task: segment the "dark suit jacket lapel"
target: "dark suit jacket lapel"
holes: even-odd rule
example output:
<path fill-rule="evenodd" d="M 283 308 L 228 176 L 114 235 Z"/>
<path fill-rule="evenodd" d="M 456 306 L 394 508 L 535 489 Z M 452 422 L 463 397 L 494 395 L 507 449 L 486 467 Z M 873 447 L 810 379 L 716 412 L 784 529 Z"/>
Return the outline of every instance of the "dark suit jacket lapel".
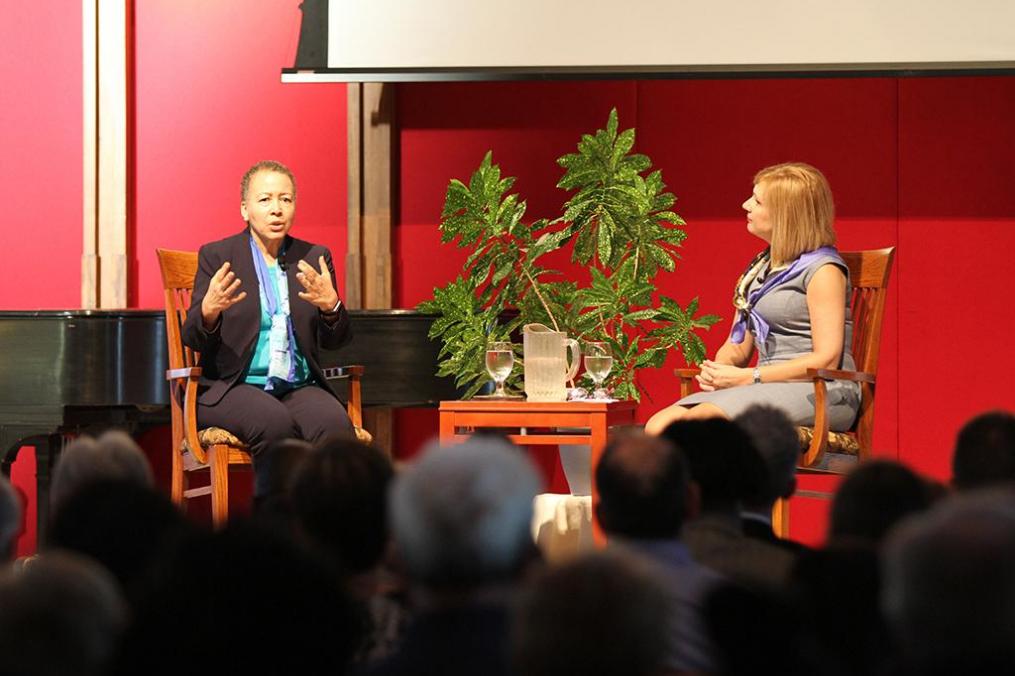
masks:
<path fill-rule="evenodd" d="M 241 289 L 247 292 L 246 298 L 237 306 L 241 308 L 240 316 L 243 323 L 243 347 L 244 351 L 256 341 L 260 327 L 260 286 L 256 272 L 250 248 L 248 229 L 232 238 L 230 256 L 231 267 L 241 282 Z"/>

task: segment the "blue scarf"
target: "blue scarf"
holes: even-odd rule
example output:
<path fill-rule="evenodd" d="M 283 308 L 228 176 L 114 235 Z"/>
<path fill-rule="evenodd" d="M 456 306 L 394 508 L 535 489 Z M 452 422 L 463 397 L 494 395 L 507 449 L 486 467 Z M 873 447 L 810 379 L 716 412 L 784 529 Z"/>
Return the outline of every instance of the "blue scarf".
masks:
<path fill-rule="evenodd" d="M 264 387 L 265 391 L 272 391 L 280 387 L 284 392 L 287 384 L 294 382 L 296 378 L 295 340 L 290 311 L 288 292 L 280 299 L 276 299 L 276 287 L 269 268 L 252 235 L 250 235 L 250 245 L 257 277 L 265 303 L 267 312 L 272 319 L 272 325 L 269 343 L 272 348 L 268 376 Z M 274 349 L 276 345 L 288 352 L 287 360 Z M 284 254 L 285 243 L 279 254 Z M 284 281 L 287 289 L 287 280 Z"/>
<path fill-rule="evenodd" d="M 819 257 L 831 257 L 845 267 L 845 264 L 834 247 L 824 246 L 799 256 L 790 266 L 770 274 L 758 288 L 750 293 L 742 304 L 735 299 L 734 304 L 740 310 L 731 331 L 731 341 L 736 344 L 743 343 L 749 322 L 754 326 L 757 339 L 762 343 L 766 341 L 770 330 L 769 323 L 754 309 L 761 298 L 773 288 L 800 275 Z M 749 266 L 749 270 L 755 267 L 757 259 Z M 762 255 L 768 254 L 767 250 Z"/>

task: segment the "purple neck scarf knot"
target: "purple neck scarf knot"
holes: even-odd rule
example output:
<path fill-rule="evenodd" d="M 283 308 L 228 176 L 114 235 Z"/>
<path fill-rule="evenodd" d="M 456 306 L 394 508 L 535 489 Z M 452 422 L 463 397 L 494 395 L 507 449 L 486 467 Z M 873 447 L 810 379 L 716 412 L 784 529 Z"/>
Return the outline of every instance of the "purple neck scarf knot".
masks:
<path fill-rule="evenodd" d="M 836 249 L 830 246 L 824 246 L 801 255 L 787 267 L 771 273 L 759 287 L 748 294 L 744 303 L 734 302 L 739 311 L 737 318 L 732 328 L 730 338 L 733 343 L 738 344 L 742 343 L 746 335 L 749 325 L 753 325 L 757 340 L 763 343 L 767 340 L 770 328 L 768 322 L 754 309 L 761 298 L 773 288 L 800 275 L 819 257 L 832 257 L 844 265 Z"/>

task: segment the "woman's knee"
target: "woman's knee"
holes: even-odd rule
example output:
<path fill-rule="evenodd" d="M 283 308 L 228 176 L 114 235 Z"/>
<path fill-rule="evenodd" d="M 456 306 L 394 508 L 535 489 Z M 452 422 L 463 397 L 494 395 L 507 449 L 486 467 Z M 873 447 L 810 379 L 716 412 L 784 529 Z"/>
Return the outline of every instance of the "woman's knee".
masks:
<path fill-rule="evenodd" d="M 650 435 L 655 436 L 659 435 L 671 424 L 687 415 L 688 409 L 684 407 L 676 405 L 672 405 L 659 411 L 650 417 L 645 426 L 645 432 Z"/>

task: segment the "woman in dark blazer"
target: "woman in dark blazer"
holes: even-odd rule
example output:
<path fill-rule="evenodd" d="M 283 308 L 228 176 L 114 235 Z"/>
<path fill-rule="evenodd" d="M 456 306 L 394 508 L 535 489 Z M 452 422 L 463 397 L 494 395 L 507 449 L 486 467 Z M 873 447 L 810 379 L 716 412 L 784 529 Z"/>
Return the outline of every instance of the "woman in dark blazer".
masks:
<path fill-rule="evenodd" d="M 348 314 L 335 291 L 332 258 L 327 248 L 289 237 L 295 211 L 296 187 L 291 170 L 278 162 L 262 161 L 247 170 L 241 183 L 241 214 L 249 227 L 237 234 L 201 247 L 192 300 L 183 329 L 183 343 L 201 353 L 202 374 L 198 400 L 198 419 L 200 426 L 217 426 L 227 429 L 252 447 L 257 484 L 264 485 L 265 450 L 276 440 L 299 437 L 312 442 L 353 432 L 348 416 L 324 376 L 319 363 L 318 348 L 335 349 L 351 337 Z"/>

